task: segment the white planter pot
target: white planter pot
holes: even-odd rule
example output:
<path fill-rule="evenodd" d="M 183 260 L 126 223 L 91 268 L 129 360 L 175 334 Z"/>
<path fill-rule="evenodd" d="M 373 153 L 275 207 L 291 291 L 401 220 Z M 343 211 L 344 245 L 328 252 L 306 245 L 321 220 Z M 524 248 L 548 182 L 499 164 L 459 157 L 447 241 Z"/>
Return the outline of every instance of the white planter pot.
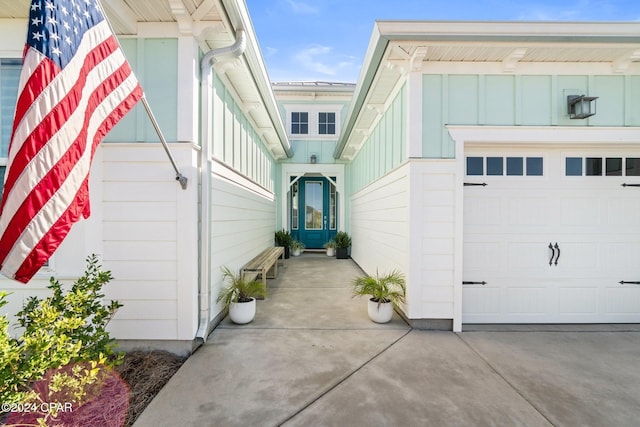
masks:
<path fill-rule="evenodd" d="M 330 257 L 336 256 L 335 255 L 335 248 L 327 248 L 327 252 L 326 255 Z"/>
<path fill-rule="evenodd" d="M 301 250 L 299 249 L 293 249 L 292 251 L 292 255 L 295 256 L 300 256 L 301 252 Z"/>
<path fill-rule="evenodd" d="M 369 299 L 368 302 L 368 314 L 370 318 L 373 322 L 380 323 L 388 323 L 391 319 L 393 315 L 393 305 L 391 302 L 379 304 L 376 302 Z"/>
<path fill-rule="evenodd" d="M 229 308 L 229 314 L 230 318 L 234 323 L 239 324 L 245 324 L 250 322 L 254 319 L 256 312 L 256 302 L 255 298 L 251 298 L 251 301 L 247 302 L 232 303 Z"/>

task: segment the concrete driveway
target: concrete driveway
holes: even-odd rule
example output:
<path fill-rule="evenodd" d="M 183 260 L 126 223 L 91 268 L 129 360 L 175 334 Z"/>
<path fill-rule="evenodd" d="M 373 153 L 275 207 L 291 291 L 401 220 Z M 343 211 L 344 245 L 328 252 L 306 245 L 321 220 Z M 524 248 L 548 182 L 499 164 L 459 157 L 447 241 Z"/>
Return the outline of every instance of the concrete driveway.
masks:
<path fill-rule="evenodd" d="M 390 324 L 378 325 L 368 321 L 364 299 L 351 299 L 349 280 L 362 272 L 351 260 L 330 259 L 320 255 L 307 254 L 288 260 L 278 279 L 269 282 L 270 297 L 258 303 L 258 314 L 252 324 L 240 326 L 225 321 L 213 332 L 208 341 L 181 368 L 136 422 L 135 427 L 184 426 L 549 426 L 640 426 L 640 329 L 635 325 L 595 327 L 554 327 L 542 332 L 538 327 L 515 332 L 483 330 L 459 333 L 412 330 L 397 314 Z"/>

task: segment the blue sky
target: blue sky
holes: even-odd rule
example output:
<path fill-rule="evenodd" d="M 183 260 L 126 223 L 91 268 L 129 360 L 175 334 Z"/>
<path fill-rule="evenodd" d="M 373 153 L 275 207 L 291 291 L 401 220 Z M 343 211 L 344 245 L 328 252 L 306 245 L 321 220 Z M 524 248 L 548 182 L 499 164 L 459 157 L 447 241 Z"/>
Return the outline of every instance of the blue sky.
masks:
<path fill-rule="evenodd" d="M 562 21 L 640 21 L 640 0 L 424 0 L 246 0 L 270 79 L 274 81 L 311 81 L 356 82 L 359 71 L 367 48 L 375 20 L 437 20 Z"/>

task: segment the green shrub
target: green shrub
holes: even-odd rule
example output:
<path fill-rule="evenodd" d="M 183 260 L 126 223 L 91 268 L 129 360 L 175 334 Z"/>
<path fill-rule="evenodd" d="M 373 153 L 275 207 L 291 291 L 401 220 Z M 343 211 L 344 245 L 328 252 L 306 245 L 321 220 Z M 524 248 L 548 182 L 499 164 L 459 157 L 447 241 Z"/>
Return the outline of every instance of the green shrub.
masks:
<path fill-rule="evenodd" d="M 87 268 L 84 274 L 65 292 L 61 283 L 52 277 L 48 288 L 52 291 L 52 295 L 44 299 L 32 296 L 17 315 L 18 324 L 24 329 L 21 337 L 13 338 L 9 335 L 7 316 L 0 316 L 0 401 L 4 403 L 23 403 L 32 401 L 38 397 L 29 389 L 35 382 L 43 378 L 48 371 L 65 366 L 71 363 L 89 363 L 93 369 L 74 372 L 77 374 L 73 380 L 58 379 L 53 388 L 66 387 L 72 389 L 68 392 L 80 397 L 84 395 L 82 388 L 98 379 L 94 369 L 105 366 L 114 366 L 122 360 L 123 353 L 115 353 L 115 344 L 106 329 L 107 324 L 121 305 L 118 301 L 112 301 L 106 306 L 103 301 L 102 287 L 112 279 L 110 271 L 102 271 L 96 256 L 87 257 Z M 6 304 L 6 292 L 0 294 L 0 307 Z"/>
<path fill-rule="evenodd" d="M 338 231 L 334 237 L 335 247 L 344 249 L 350 247 L 352 242 L 350 237 L 349 234 L 343 231 Z"/>
<path fill-rule="evenodd" d="M 275 234 L 275 240 L 276 246 L 289 247 L 290 247 L 293 241 L 293 239 L 290 233 L 288 232 L 283 229 L 280 231 L 276 231 Z"/>

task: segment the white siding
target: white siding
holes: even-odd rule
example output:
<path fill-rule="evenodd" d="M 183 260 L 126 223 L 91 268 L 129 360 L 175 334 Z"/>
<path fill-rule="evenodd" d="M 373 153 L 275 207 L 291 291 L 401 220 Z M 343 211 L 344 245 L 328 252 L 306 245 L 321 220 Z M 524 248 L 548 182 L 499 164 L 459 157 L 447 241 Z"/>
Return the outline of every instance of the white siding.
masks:
<path fill-rule="evenodd" d="M 104 143 L 99 146 L 92 166 L 90 183 L 91 215 L 89 219 L 75 224 L 67 237 L 50 260 L 51 267 L 43 270 L 27 286 L 5 279 L 0 280 L 0 289 L 11 292 L 10 305 L 3 307 L 3 313 L 16 314 L 29 296 L 47 297 L 48 278 L 53 275 L 64 283 L 71 283 L 84 273 L 86 257 L 93 253 L 98 254 L 104 269 L 112 272 L 115 279 L 104 288 L 107 300 L 115 299 L 124 304 L 109 324 L 112 337 L 121 340 L 165 340 L 190 341 L 194 339 L 197 326 L 197 235 L 198 201 L 197 152 L 191 144 L 171 144 L 171 149 L 181 172 L 189 179 L 187 190 L 182 190 L 164 151 L 160 144 L 136 144 Z"/>
<path fill-rule="evenodd" d="M 409 164 L 405 164 L 380 178 L 353 195 L 351 199 L 351 212 L 352 258 L 369 274 L 375 274 L 377 269 L 381 275 L 397 268 L 408 275 L 409 261 Z"/>
<path fill-rule="evenodd" d="M 404 310 L 410 319 L 454 319 L 456 281 L 460 279 L 455 267 L 461 262 L 456 237 L 460 232 L 460 218 L 455 209 L 460 196 L 456 160 L 412 160 L 366 187 L 351 197 L 351 228 L 353 241 L 352 258 L 369 274 L 384 273 L 397 268 L 407 275 L 407 304 Z"/>
<path fill-rule="evenodd" d="M 189 144 L 172 144 L 171 149 L 181 172 L 190 179 L 185 191 L 176 181 L 174 172 L 162 147 L 158 144 L 102 144 L 103 160 L 101 165 L 102 187 L 101 213 L 102 221 L 102 256 L 104 268 L 111 270 L 115 279 L 106 289 L 107 298 L 116 299 L 124 304 L 110 324 L 112 335 L 119 339 L 146 340 L 152 339 L 190 341 L 194 339 L 197 326 L 197 209 L 198 203 L 197 150 Z"/>
<path fill-rule="evenodd" d="M 434 160 L 415 160 L 411 162 L 411 274 L 412 282 L 409 291 L 409 317 L 416 319 L 454 319 L 455 283 L 459 278 L 455 268 L 461 261 L 458 251 L 456 237 L 460 232 L 460 219 L 455 207 L 458 203 L 460 183 L 456 181 L 460 178 L 456 173 L 458 165 L 455 160 L 432 159 Z"/>
<path fill-rule="evenodd" d="M 210 274 L 212 286 L 210 305 L 212 309 L 210 315 L 212 321 L 221 311 L 220 307 L 216 305 L 215 301 L 222 285 L 221 267 L 227 266 L 236 272 L 253 257 L 266 248 L 274 245 L 274 235 L 276 223 L 276 203 L 274 194 L 218 162 L 214 162 L 212 180 L 211 205 L 211 227 Z"/>

